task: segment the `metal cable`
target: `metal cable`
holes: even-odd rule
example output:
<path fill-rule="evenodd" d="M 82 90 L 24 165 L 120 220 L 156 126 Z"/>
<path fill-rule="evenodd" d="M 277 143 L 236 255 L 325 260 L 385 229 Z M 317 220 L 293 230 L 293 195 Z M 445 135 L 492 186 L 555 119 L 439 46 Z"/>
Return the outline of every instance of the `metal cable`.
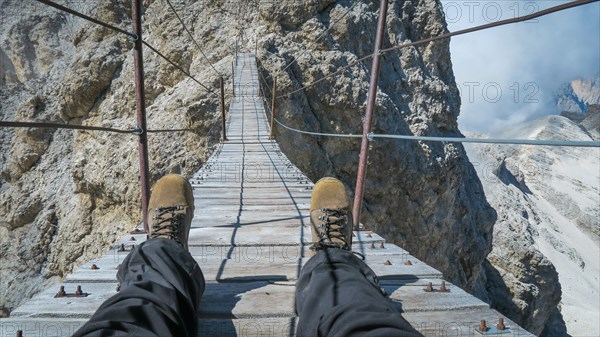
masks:
<path fill-rule="evenodd" d="M 193 129 L 183 128 L 185 129 L 150 129 L 146 131 L 149 133 L 161 133 L 178 132 L 195 132 L 195 130 Z"/>
<path fill-rule="evenodd" d="M 363 135 L 355 134 L 342 134 L 324 133 L 305 131 L 297 129 L 287 126 L 279 121 L 278 119 L 274 118 L 275 121 L 281 126 L 292 131 L 298 132 L 299 133 L 312 135 L 317 136 L 341 137 L 346 138 L 361 138 L 362 136 Z"/>
<path fill-rule="evenodd" d="M 58 123 L 34 122 L 5 121 L 4 121 L 0 121 L 0 127 L 23 128 L 43 128 L 66 129 L 97 131 L 127 134 L 141 134 L 142 130 L 137 127 L 128 130 L 94 126 L 81 125 L 77 125 Z M 146 130 L 147 133 L 156 133 L 179 132 L 195 132 L 195 129 L 184 128 L 186 129 L 152 129 Z"/>
<path fill-rule="evenodd" d="M 185 30 L 189 35 L 192 40 L 195 44 L 202 55 L 216 73 L 221 77 L 223 76 L 214 66 L 210 61 L 203 51 L 199 44 L 196 40 L 179 15 L 170 1 L 171 0 L 166 0 L 166 1 L 171 9 L 182 25 Z"/>
<path fill-rule="evenodd" d="M 186 71 L 180 66 L 175 63 L 168 58 L 147 42 L 144 40 L 140 41 L 146 46 L 149 48 L 162 58 L 168 62 L 180 71 L 186 75 L 194 81 L 205 89 L 209 93 L 215 93 L 199 81 Z"/>
<path fill-rule="evenodd" d="M 367 135 L 372 140 L 375 138 L 387 138 L 408 140 L 425 141 L 445 142 L 456 143 L 480 143 L 493 144 L 516 145 L 556 146 L 571 147 L 600 147 L 600 141 L 581 141 L 559 140 L 541 140 L 513 139 L 509 138 L 505 139 L 499 138 L 474 138 L 444 137 L 422 136 L 402 135 L 380 134 L 372 133 L 372 132 Z M 340 134 L 313 132 L 296 129 L 288 126 L 287 126 L 276 119 L 275 120 L 278 124 L 285 128 L 299 133 L 317 136 L 339 137 L 350 138 L 362 138 L 362 134 Z"/>
<path fill-rule="evenodd" d="M 363 2 L 360 0 L 358 0 L 354 2 L 354 3 L 342 16 L 335 21 L 313 41 L 315 43 L 317 42 L 325 36 L 331 29 L 334 26 L 349 14 L 354 8 L 357 4 Z M 308 49 L 305 49 L 298 57 L 294 57 L 293 60 L 281 71 L 285 71 L 292 65 L 302 56 L 307 53 L 308 53 Z"/>
<path fill-rule="evenodd" d="M 135 40 L 139 37 L 135 34 L 127 31 L 120 28 L 104 22 L 96 19 L 61 5 L 51 1 L 47 0 L 34 0 L 47 5 L 53 7 L 57 9 L 79 17 L 104 27 L 129 36 Z"/>
<path fill-rule="evenodd" d="M 380 53 L 382 54 L 391 51 L 407 47 L 419 45 L 447 38 L 454 36 L 461 35 L 491 28 L 509 24 L 516 23 L 529 20 L 550 14 L 556 12 L 576 7 L 595 2 L 600 1 L 600 0 L 578 0 L 556 6 L 527 15 L 499 21 L 452 32 L 434 37 L 413 42 L 403 44 L 388 48 L 381 49 Z"/>
<path fill-rule="evenodd" d="M 36 122 L 29 122 L 7 121 L 0 121 L 0 127 L 25 128 L 44 128 L 67 129 L 87 130 L 94 131 L 100 131 L 116 133 L 127 134 L 135 134 L 140 132 L 140 129 L 136 128 L 129 130 L 118 129 L 106 127 L 91 126 L 81 125 L 76 125 L 56 123 Z"/>
<path fill-rule="evenodd" d="M 550 14 L 556 12 L 576 7 L 591 3 L 600 1 L 600 0 L 579 0 L 556 6 L 521 17 L 514 18 L 477 26 L 462 30 L 412 42 L 406 43 L 388 48 L 380 49 L 380 55 L 384 53 L 399 49 L 423 44 L 455 36 L 495 27 L 529 20 Z M 370 54 L 365 56 L 354 62 L 330 74 L 308 84 L 300 88 L 283 95 L 278 96 L 277 98 L 284 98 L 294 93 L 311 87 L 323 81 L 336 75 L 341 71 L 353 66 L 364 60 L 368 59 L 374 56 L 374 54 Z M 285 87 L 290 86 L 287 83 Z"/>
<path fill-rule="evenodd" d="M 373 54 L 370 54 L 354 61 L 343 67 L 337 69 L 337 70 L 330 74 L 321 78 L 321 79 L 314 81 L 300 88 L 294 90 L 283 95 L 277 96 L 277 98 L 284 98 L 289 96 L 295 93 L 311 87 L 323 81 L 336 75 L 345 70 L 354 66 L 363 61 L 372 57 L 373 57 Z M 285 87 L 289 86 L 291 84 L 286 84 Z"/>
<path fill-rule="evenodd" d="M 370 139 L 379 138 L 386 138 L 410 140 L 446 142 L 457 143 L 481 143 L 494 144 L 517 145 L 555 146 L 572 147 L 600 147 L 600 141 L 581 141 L 559 140 L 537 140 L 502 138 L 474 138 L 442 137 L 420 136 L 399 135 L 381 134 L 369 133 L 368 136 Z"/>

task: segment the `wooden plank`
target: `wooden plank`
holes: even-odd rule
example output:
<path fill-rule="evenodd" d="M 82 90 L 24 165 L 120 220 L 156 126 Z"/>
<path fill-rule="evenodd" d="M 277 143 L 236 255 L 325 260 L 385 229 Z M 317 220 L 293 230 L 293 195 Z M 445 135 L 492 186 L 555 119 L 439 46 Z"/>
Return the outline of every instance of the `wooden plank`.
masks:
<path fill-rule="evenodd" d="M 484 336 L 475 331 L 478 327 L 481 319 L 487 320 L 488 325 L 494 326 L 500 317 L 504 318 L 506 327 L 510 327 L 509 332 L 497 336 L 512 337 L 534 337 L 534 335 L 521 328 L 515 323 L 494 310 L 488 309 L 470 309 L 468 310 L 438 311 L 405 313 L 401 314 L 412 326 L 426 337 L 443 337 L 447 336 L 466 337 Z M 198 336 L 220 337 L 225 336 L 272 337 L 291 337 L 295 336 L 297 324 L 297 317 L 272 317 L 268 318 L 240 319 L 220 319 L 200 318 Z M 70 336 L 85 323 L 88 319 L 63 319 L 59 320 L 39 318 L 5 318 L 0 320 L 0 337 L 14 337 L 17 330 L 22 330 L 25 336 Z"/>
<path fill-rule="evenodd" d="M 223 281 L 230 282 L 243 280 L 250 281 L 270 280 L 277 281 L 296 280 L 301 269 L 312 255 L 309 246 L 191 246 L 190 252 L 201 267 L 206 281 Z M 383 280 L 402 280 L 407 279 L 441 277 L 441 273 L 410 255 L 376 255 L 367 257 L 365 261 L 376 273 Z M 116 282 L 116 267 L 127 257 L 128 252 L 119 252 L 114 249 L 101 258 L 92 260 L 84 264 L 75 272 L 67 277 L 65 281 L 69 283 L 86 282 Z M 411 266 L 403 264 L 408 260 L 413 261 Z M 96 265 L 97 270 L 91 269 L 92 264 Z M 386 265 L 384 261 L 390 261 L 392 265 Z"/>
<path fill-rule="evenodd" d="M 498 322 L 499 318 L 504 318 L 505 325 L 510 328 L 510 333 L 505 333 L 493 336 L 516 337 L 534 337 L 534 335 L 525 330 L 509 319 L 492 309 L 480 308 L 468 309 L 445 311 L 438 311 L 418 312 L 404 313 L 403 316 L 412 326 L 427 337 L 454 336 L 474 337 L 481 336 L 485 336 L 475 331 L 479 326 L 480 320 L 486 320 L 488 326 L 494 327 Z"/>
<path fill-rule="evenodd" d="M 274 318 L 250 319 L 199 319 L 197 336 L 218 337 L 234 336 L 243 337 L 294 337 L 296 333 L 297 318 L 293 317 L 281 318 L 274 317 Z M 0 337 L 14 337 L 17 330 L 22 330 L 25 337 L 54 337 L 71 336 L 82 326 L 87 322 L 87 319 L 48 319 L 40 318 L 36 319 L 32 318 L 9 318 L 5 319 L 0 319 Z"/>
<path fill-rule="evenodd" d="M 295 288 L 292 283 L 282 282 L 261 282 L 207 283 L 200 310 L 200 317 L 251 318 L 280 317 L 294 317 L 294 297 Z M 12 313 L 13 317 L 52 317 L 85 318 L 90 317 L 99 305 L 108 298 L 116 293 L 113 283 L 85 283 L 81 282 L 83 292 L 89 292 L 90 296 L 83 298 L 53 298 L 56 290 L 47 290 L 35 296 Z M 447 293 L 426 293 L 421 289 L 429 280 L 425 279 L 414 283 L 396 281 L 395 285 L 386 284 L 382 287 L 388 291 L 390 300 L 400 310 L 407 312 L 437 311 L 478 308 L 487 309 L 487 304 L 466 293 L 457 287 L 447 284 L 451 291 Z M 430 280 L 435 282 L 440 280 Z"/>
<path fill-rule="evenodd" d="M 407 312 L 422 311 L 450 310 L 472 308 L 489 308 L 488 304 L 467 293 L 458 287 L 446 282 L 449 292 L 428 292 L 424 291 L 428 283 L 432 281 L 434 289 L 438 289 L 442 280 L 438 279 L 420 279 L 416 280 L 381 280 L 382 287 L 388 292 L 389 296 L 398 307 Z"/>
<path fill-rule="evenodd" d="M 2 318 L 0 321 L 0 337 L 15 337 L 18 330 L 23 331 L 23 336 L 28 337 L 55 337 L 72 336 L 81 326 L 87 322 L 87 319 L 54 319 L 10 318 Z"/>

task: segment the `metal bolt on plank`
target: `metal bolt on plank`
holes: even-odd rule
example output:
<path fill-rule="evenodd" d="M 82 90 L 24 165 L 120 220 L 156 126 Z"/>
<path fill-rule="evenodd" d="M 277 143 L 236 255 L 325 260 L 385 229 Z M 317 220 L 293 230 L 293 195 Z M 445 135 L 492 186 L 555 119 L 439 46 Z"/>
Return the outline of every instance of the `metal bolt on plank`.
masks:
<path fill-rule="evenodd" d="M 96 264 L 92 264 L 91 269 L 92 270 L 98 270 L 99 268 Z"/>
<path fill-rule="evenodd" d="M 447 289 L 445 281 L 442 281 L 441 284 L 439 291 L 442 292 L 449 292 L 448 287 Z"/>
<path fill-rule="evenodd" d="M 60 290 L 55 294 L 54 298 L 65 297 L 66 295 L 65 288 L 64 286 L 60 286 Z"/>
<path fill-rule="evenodd" d="M 499 330 L 502 331 L 506 329 L 506 327 L 504 323 L 504 318 L 499 318 L 499 322 L 496 327 L 498 331 Z"/>
<path fill-rule="evenodd" d="M 486 332 L 488 329 L 487 325 L 485 320 L 481 320 L 479 326 L 479 331 L 484 332 Z"/>
<path fill-rule="evenodd" d="M 424 288 L 424 291 L 428 292 L 432 292 L 434 291 L 432 282 L 430 282 L 428 283 L 426 288 Z"/>
<path fill-rule="evenodd" d="M 409 260 L 408 259 L 405 263 L 404 261 L 404 265 L 411 266 L 414 264 Z"/>
<path fill-rule="evenodd" d="M 66 293 L 65 289 L 64 291 L 64 286 L 61 286 L 59 291 L 54 297 L 54 298 L 71 297 L 69 298 L 76 297 L 86 297 L 90 294 L 83 292 L 80 285 L 78 285 L 76 290 L 75 293 L 70 293 L 72 294 Z"/>
<path fill-rule="evenodd" d="M 392 265 L 391 261 L 390 260 L 386 260 L 384 263 L 384 265 Z"/>

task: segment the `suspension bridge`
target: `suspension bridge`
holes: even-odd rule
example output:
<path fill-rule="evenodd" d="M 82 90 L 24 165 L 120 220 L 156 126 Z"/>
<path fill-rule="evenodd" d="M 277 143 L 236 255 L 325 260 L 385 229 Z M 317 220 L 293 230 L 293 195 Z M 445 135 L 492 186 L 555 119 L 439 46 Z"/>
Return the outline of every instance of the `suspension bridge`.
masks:
<path fill-rule="evenodd" d="M 228 132 L 212 155 L 190 180 L 194 189 L 195 213 L 189 240 L 190 252 L 200 265 L 207 283 L 198 315 L 200 336 L 295 336 L 297 319 L 294 309 L 295 283 L 302 267 L 309 257 L 310 233 L 308 210 L 313 183 L 286 158 L 270 135 L 274 118 L 268 123 L 254 53 L 236 54 L 233 70 L 234 95 L 225 124 Z M 392 302 L 415 328 L 426 336 L 473 336 L 482 335 L 533 336 L 480 300 L 445 280 L 440 272 L 373 232 L 358 226 L 353 233 L 352 249 L 364 255 L 367 263 L 379 277 Z M 69 336 L 87 321 L 104 300 L 117 293 L 116 271 L 129 251 L 146 240 L 145 223 L 116 242 L 100 257 L 89 261 L 63 279 L 63 283 L 54 285 L 31 298 L 12 311 L 9 318 L 0 318 L 0 336 Z M 163 130 L 147 130 L 144 105 L 142 45 L 146 47 L 211 93 L 209 88 L 142 38 L 140 1 L 132 1 L 132 32 L 93 18 L 48 0 L 35 0 L 125 35 L 133 41 L 138 105 L 138 126 L 132 130 L 35 122 L 0 121 L 0 127 L 48 127 L 138 134 L 140 141 L 142 208 L 145 212 L 148 192 L 147 133 L 187 131 L 183 129 Z M 384 27 L 385 1 L 381 1 L 376 47 L 372 54 L 357 59 L 328 76 L 332 76 L 368 59 L 373 59 L 369 98 L 375 101 L 379 56 L 393 50 L 421 45 L 463 34 L 528 20 L 597 1 L 593 0 L 576 0 L 521 17 L 491 23 L 416 41 L 412 41 L 383 49 L 380 42 Z M 367 107 L 364 135 L 326 134 L 290 128 L 278 121 L 279 125 L 294 131 L 317 136 L 362 138 L 361 148 L 368 149 L 368 139 L 380 137 L 427 141 L 492 143 L 555 146 L 600 146 L 600 142 L 555 141 L 551 140 L 475 139 L 373 134 L 369 130 L 373 107 Z M 355 206 L 355 218 L 359 218 L 363 174 L 368 152 L 361 151 Z M 281 99 L 323 81 L 324 77 L 273 98 Z M 175 14 L 206 60 L 210 62 L 179 15 Z M 223 114 L 225 110 L 222 74 L 210 64 L 221 77 L 221 98 Z M 288 69 L 297 57 L 282 70 Z"/>
<path fill-rule="evenodd" d="M 309 258 L 310 233 L 308 208 L 313 183 L 289 161 L 269 135 L 270 129 L 259 87 L 255 56 L 251 54 L 239 54 L 235 71 L 236 93 L 229 110 L 228 127 L 228 141 L 223 141 L 205 164 L 190 180 L 194 189 L 195 213 L 189 240 L 189 250 L 202 268 L 207 284 L 198 313 L 200 336 L 295 336 L 297 318 L 294 311 L 295 282 L 303 265 Z M 365 255 L 367 264 L 377 273 L 391 300 L 415 328 L 427 336 L 474 336 L 484 319 L 490 329 L 486 334 L 499 333 L 508 336 L 533 336 L 478 299 L 449 282 L 444 281 L 440 272 L 373 232 L 360 228 L 353 233 L 353 250 Z M 64 279 L 64 283 L 55 285 L 38 294 L 12 311 L 10 318 L 0 319 L 0 337 L 15 336 L 19 330 L 25 336 L 68 336 L 89 319 L 102 302 L 117 292 L 116 269 L 133 247 L 145 241 L 147 235 L 134 232 L 117 241 L 103 256 L 89 261 Z M 497 331 L 495 326 L 503 319 L 507 330 Z"/>

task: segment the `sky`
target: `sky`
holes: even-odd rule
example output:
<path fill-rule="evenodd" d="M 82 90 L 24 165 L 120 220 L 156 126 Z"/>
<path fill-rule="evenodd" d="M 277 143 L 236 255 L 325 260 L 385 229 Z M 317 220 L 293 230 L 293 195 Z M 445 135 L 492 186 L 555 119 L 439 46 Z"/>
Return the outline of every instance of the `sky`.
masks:
<path fill-rule="evenodd" d="M 555 95 L 560 86 L 576 78 L 591 78 L 600 74 L 600 1 L 587 5 L 547 15 L 530 22 L 518 23 L 454 37 L 451 41 L 451 55 L 456 82 L 461 92 L 461 113 L 459 117 L 459 128 L 464 133 L 492 133 L 507 129 L 522 122 L 557 113 L 555 106 Z M 525 15 L 567 2 L 554 0 L 534 1 L 503 0 L 497 1 L 442 1 L 449 30 L 454 31 L 474 26 Z"/>

